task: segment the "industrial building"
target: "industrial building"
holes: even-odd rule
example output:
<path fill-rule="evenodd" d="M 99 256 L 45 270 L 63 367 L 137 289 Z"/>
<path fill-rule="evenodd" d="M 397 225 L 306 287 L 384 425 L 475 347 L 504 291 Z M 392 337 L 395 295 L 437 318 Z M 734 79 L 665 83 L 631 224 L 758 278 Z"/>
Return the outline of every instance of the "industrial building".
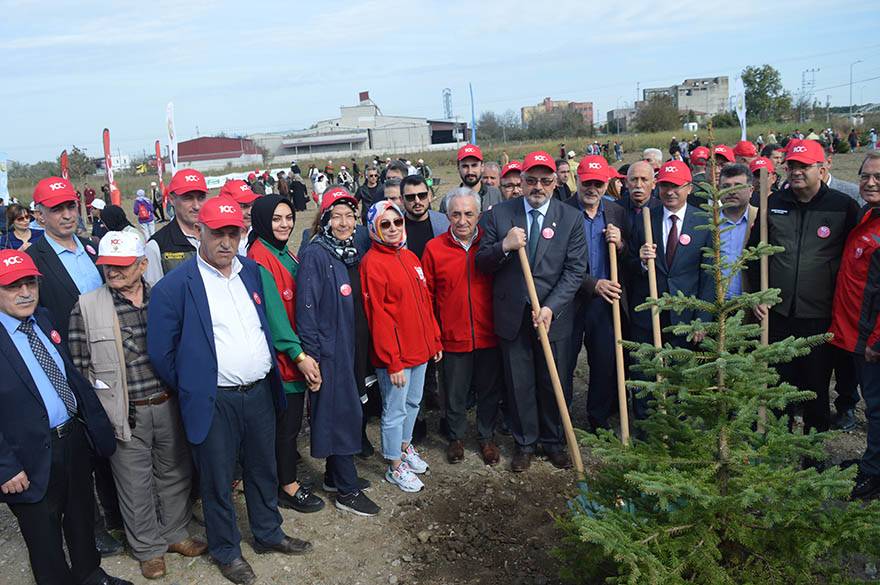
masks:
<path fill-rule="evenodd" d="M 263 162 L 263 156 L 254 141 L 247 138 L 215 137 L 200 137 L 178 143 L 178 167 L 183 168 L 192 168 L 202 171 L 223 169 L 228 167 L 245 166 L 260 166 Z"/>
<path fill-rule="evenodd" d="M 643 90 L 643 98 L 645 103 L 657 96 L 669 96 L 678 110 L 683 113 L 690 111 L 694 112 L 697 116 L 711 116 L 729 110 L 729 84 L 727 75 L 717 77 L 686 79 L 680 84 L 665 87 L 653 88 L 647 88 Z M 637 102 L 637 108 L 644 102 Z"/>
<path fill-rule="evenodd" d="M 593 102 L 578 102 L 563 100 L 553 100 L 548 96 L 540 103 L 533 106 L 525 106 L 521 108 L 521 118 L 523 126 L 527 126 L 529 121 L 535 114 L 548 112 L 559 109 L 568 109 L 576 111 L 581 114 L 586 124 L 591 126 L 593 123 Z"/>
<path fill-rule="evenodd" d="M 607 120 L 606 133 L 622 133 L 634 130 L 634 124 L 637 112 L 636 108 L 616 108 L 607 112 Z"/>

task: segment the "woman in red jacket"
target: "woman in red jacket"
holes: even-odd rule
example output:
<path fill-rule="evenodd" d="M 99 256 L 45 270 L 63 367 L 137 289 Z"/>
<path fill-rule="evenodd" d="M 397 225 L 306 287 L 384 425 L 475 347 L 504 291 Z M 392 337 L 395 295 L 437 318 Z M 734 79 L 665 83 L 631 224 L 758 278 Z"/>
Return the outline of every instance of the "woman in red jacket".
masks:
<path fill-rule="evenodd" d="M 432 358 L 438 362 L 442 356 L 439 328 L 433 313 L 430 295 L 419 259 L 405 247 L 406 239 L 403 212 L 390 201 L 384 200 L 372 205 L 367 217 L 370 236 L 376 243 L 364 257 L 360 270 L 364 303 L 372 341 L 372 357 L 376 370 L 383 402 L 381 429 L 383 455 L 390 463 L 385 475 L 386 480 L 407 492 L 418 492 L 425 486 L 416 475 L 427 471 L 428 466 L 411 444 L 412 434 L 422 396 L 427 361 Z"/>

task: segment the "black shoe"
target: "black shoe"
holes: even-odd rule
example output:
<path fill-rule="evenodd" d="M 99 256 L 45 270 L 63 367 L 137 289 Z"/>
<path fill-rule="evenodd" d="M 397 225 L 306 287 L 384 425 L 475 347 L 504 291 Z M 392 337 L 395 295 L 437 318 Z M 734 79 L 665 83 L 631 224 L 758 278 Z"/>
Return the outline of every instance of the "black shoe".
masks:
<path fill-rule="evenodd" d="M 249 563 L 242 557 L 240 557 L 227 564 L 217 563 L 221 573 L 227 580 L 238 585 L 250 585 L 256 581 L 256 577 Z"/>
<path fill-rule="evenodd" d="M 423 419 L 417 419 L 414 426 L 413 432 L 412 443 L 418 444 L 422 442 L 427 436 L 427 422 Z"/>
<path fill-rule="evenodd" d="M 265 544 L 255 541 L 252 547 L 256 553 L 261 554 L 276 552 L 288 555 L 299 555 L 304 554 L 312 550 L 312 545 L 310 542 L 298 539 L 285 535 L 281 542 L 274 544 Z"/>
<path fill-rule="evenodd" d="M 129 581 L 119 578 L 104 574 L 106 575 L 94 585 L 133 585 L 133 583 Z"/>
<path fill-rule="evenodd" d="M 291 496 L 281 488 L 278 492 L 278 505 L 281 507 L 294 510 L 301 513 L 311 513 L 319 511 L 324 508 L 325 502 L 305 487 L 301 485 L 295 494 Z"/>
<path fill-rule="evenodd" d="M 338 490 L 332 477 L 326 474 L 324 474 L 323 491 L 330 493 L 337 493 Z M 371 483 L 367 478 L 357 477 L 357 487 L 359 491 L 364 491 L 370 489 Z"/>
<path fill-rule="evenodd" d="M 855 430 L 857 426 L 854 409 L 845 409 L 837 415 L 831 428 L 847 432 Z"/>
<path fill-rule="evenodd" d="M 102 558 L 117 555 L 122 553 L 124 548 L 123 544 L 118 541 L 105 529 L 96 527 L 95 532 L 95 539 L 96 547 Z"/>
<path fill-rule="evenodd" d="M 851 499 L 872 499 L 880 493 L 880 476 L 868 476 L 859 472 L 855 479 L 855 484 L 851 494 Z"/>
<path fill-rule="evenodd" d="M 361 452 L 356 455 L 362 459 L 367 459 L 373 456 L 375 452 L 375 448 L 374 447 L 365 433 L 364 433 L 362 437 L 362 443 Z"/>
<path fill-rule="evenodd" d="M 365 495 L 361 490 L 356 493 L 351 495 L 338 495 L 336 498 L 336 508 L 350 512 L 360 516 L 365 516 L 369 517 L 379 515 L 381 508 Z"/>

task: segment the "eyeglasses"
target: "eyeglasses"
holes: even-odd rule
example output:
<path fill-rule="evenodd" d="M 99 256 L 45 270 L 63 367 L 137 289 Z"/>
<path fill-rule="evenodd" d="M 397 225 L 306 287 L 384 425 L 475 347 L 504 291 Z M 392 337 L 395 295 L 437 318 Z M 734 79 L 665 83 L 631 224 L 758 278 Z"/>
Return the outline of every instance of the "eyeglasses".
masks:
<path fill-rule="evenodd" d="M 519 188 L 521 188 L 521 183 L 502 183 L 501 185 L 501 189 L 506 190 L 513 190 Z"/>
<path fill-rule="evenodd" d="M 403 226 L 404 222 L 403 218 L 397 218 L 392 221 L 388 220 L 382 220 L 379 225 L 380 229 L 386 230 L 392 226 L 392 223 L 397 229 Z"/>
<path fill-rule="evenodd" d="M 524 180 L 525 183 L 530 186 L 536 186 L 540 180 L 541 185 L 545 187 L 549 187 L 553 185 L 556 179 L 552 177 L 545 177 L 541 178 L 533 177 L 525 177 Z"/>
<path fill-rule="evenodd" d="M 875 182 L 880 183 L 880 173 L 861 173 L 859 177 L 860 182 L 869 182 L 873 178 Z"/>
<path fill-rule="evenodd" d="M 421 191 L 423 192 L 412 193 L 404 195 L 404 199 L 408 202 L 414 202 L 417 196 L 419 200 L 427 200 L 429 195 L 429 191 Z"/>

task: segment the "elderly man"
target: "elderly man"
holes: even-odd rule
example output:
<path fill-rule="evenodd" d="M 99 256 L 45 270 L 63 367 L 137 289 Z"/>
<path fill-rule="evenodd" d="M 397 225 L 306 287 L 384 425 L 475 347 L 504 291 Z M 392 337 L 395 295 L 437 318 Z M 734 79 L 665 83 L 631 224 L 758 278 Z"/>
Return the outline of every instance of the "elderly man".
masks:
<path fill-rule="evenodd" d="M 663 154 L 661 150 L 657 148 L 647 148 L 643 150 L 642 160 L 650 164 L 655 173 L 657 172 L 663 162 Z"/>
<path fill-rule="evenodd" d="M 90 444 L 101 457 L 110 456 L 116 447 L 111 426 L 93 390 L 73 365 L 48 310 L 38 307 L 40 273 L 30 256 L 18 251 L 2 250 L 0 256 L 0 361 L 4 375 L 0 381 L 0 501 L 5 502 L 15 516 L 28 550 L 32 572 L 37 584 L 132 585 L 127 581 L 108 576 L 101 568 L 94 533 L 94 498 L 90 472 Z M 9 574 L 3 579 L 15 579 Z"/>
<path fill-rule="evenodd" d="M 457 155 L 457 166 L 461 180 L 460 187 L 467 187 L 473 189 L 479 189 L 482 207 L 481 211 L 485 211 L 503 200 L 501 194 L 497 187 L 490 186 L 482 182 L 484 171 L 483 155 L 479 146 L 467 144 L 459 149 Z M 439 209 L 441 213 L 446 213 L 446 196 L 440 203 Z"/>
<path fill-rule="evenodd" d="M 612 171 L 603 156 L 584 156 L 577 169 L 578 193 L 567 202 L 581 214 L 587 247 L 588 270 L 577 295 L 568 371 L 564 381 L 572 387 L 576 362 L 582 346 L 587 349 L 589 368 L 589 390 L 587 396 L 587 412 L 590 429 L 609 428 L 608 419 L 616 410 L 616 379 L 615 342 L 612 318 L 612 304 L 615 299 L 624 299 L 622 285 L 611 281 L 611 270 L 608 243 L 613 242 L 618 252 L 619 282 L 624 282 L 623 263 L 628 226 L 625 209 L 604 200 Z M 621 312 L 626 313 L 625 300 Z"/>
<path fill-rule="evenodd" d="M 241 241 L 238 248 L 238 254 L 242 256 L 247 256 L 247 244 L 248 236 L 252 229 L 251 210 L 253 203 L 259 196 L 253 192 L 247 183 L 241 180 L 227 180 L 221 189 L 219 195 L 228 197 L 234 200 L 239 206 L 242 212 L 243 222 L 245 227 L 245 231 L 242 235 Z"/>
<path fill-rule="evenodd" d="M 547 152 L 537 151 L 526 155 L 522 166 L 523 198 L 510 199 L 494 206 L 485 219 L 485 229 L 476 258 L 476 265 L 481 271 L 495 275 L 493 286 L 493 309 L 495 333 L 499 337 L 510 413 L 510 427 L 517 446 L 510 466 L 514 472 L 527 471 L 539 442 L 552 464 L 560 469 L 570 467 L 571 462 L 565 448 L 561 422 L 547 366 L 535 328 L 542 322 L 547 329 L 558 371 L 566 372 L 574 313 L 574 296 L 582 284 L 587 266 L 585 237 L 581 217 L 575 209 L 551 197 L 557 181 L 554 159 Z M 518 254 L 520 248 L 526 248 L 541 307 L 530 306 Z"/>
<path fill-rule="evenodd" d="M 654 193 L 656 189 L 654 171 L 652 166 L 644 161 L 637 161 L 629 166 L 625 180 L 628 194 L 615 202 L 626 211 L 626 230 L 628 234 L 634 235 L 638 227 L 643 222 L 642 215 L 643 208 L 648 207 L 653 211 L 661 206 L 659 198 L 655 197 Z"/>
<path fill-rule="evenodd" d="M 719 181 L 720 190 L 732 189 L 722 197 L 722 220 L 720 237 L 723 262 L 730 264 L 738 260 L 748 240 L 758 212 L 758 208 L 749 204 L 754 190 L 750 170 L 744 163 L 734 163 L 721 169 Z M 742 272 L 733 275 L 726 292 L 726 298 L 730 299 L 742 294 L 744 290 Z M 730 274 L 730 268 L 721 268 L 725 278 Z"/>
<path fill-rule="evenodd" d="M 833 304 L 830 332 L 834 335 L 830 343 L 851 357 L 857 372 L 866 404 L 867 441 L 852 494 L 854 498 L 876 498 L 880 491 L 880 321 L 876 318 L 880 311 L 880 298 L 872 292 L 878 279 L 875 255 L 880 245 L 880 153 L 869 150 L 859 170 L 860 194 L 867 204 L 861 220 L 848 236 L 843 252 Z"/>
<path fill-rule="evenodd" d="M 422 260 L 426 281 L 432 294 L 444 352 L 443 367 L 446 392 L 446 415 L 450 440 L 446 453 L 449 463 L 458 463 L 464 459 L 463 441 L 466 437 L 468 398 L 473 390 L 477 397 L 477 431 L 482 459 L 487 466 L 497 464 L 501 454 L 494 440 L 494 429 L 499 409 L 499 401 L 502 388 L 501 361 L 493 324 L 492 295 L 492 277 L 475 268 L 475 260 L 482 233 L 478 225 L 481 206 L 478 193 L 463 186 L 449 195 L 447 213 L 451 226 L 449 230 L 428 242 Z"/>
<path fill-rule="evenodd" d="M 310 543 L 287 536 L 281 529 L 282 518 L 278 511 L 275 436 L 276 414 L 285 408 L 285 399 L 273 353 L 258 265 L 252 260 L 235 255 L 244 225 L 240 208 L 227 196 L 207 200 L 200 210 L 198 220 L 201 244 L 197 255 L 161 280 L 153 289 L 148 310 L 147 349 L 156 371 L 167 385 L 178 392 L 183 424 L 199 474 L 209 552 L 225 577 L 235 584 L 250 584 L 257 578 L 242 554 L 231 487 L 237 461 L 241 463 L 250 529 L 254 536 L 254 549 L 258 554 L 273 551 L 289 554 L 303 554 L 312 548 Z"/>
<path fill-rule="evenodd" d="M 205 201 L 208 191 L 204 176 L 198 171 L 191 169 L 183 169 L 175 173 L 169 186 L 170 200 L 174 208 L 174 219 L 155 233 L 146 245 L 145 252 L 149 261 L 145 277 L 147 283 L 152 287 L 166 274 L 188 259 L 194 257 L 199 246 L 198 233 L 196 225 L 200 209 Z"/>
<path fill-rule="evenodd" d="M 830 324 L 836 279 L 847 237 L 857 223 L 858 207 L 855 201 L 842 193 L 830 189 L 821 179 L 821 168 L 826 158 L 820 143 L 809 140 L 790 140 L 787 150 L 786 159 L 789 187 L 775 194 L 769 202 L 768 219 L 769 243 L 785 249 L 769 258 L 769 287 L 781 289 L 781 302 L 769 308 L 765 304 L 756 308 L 755 313 L 759 319 L 769 318 L 770 341 L 780 341 L 792 335 L 802 337 L 826 332 Z M 830 425 L 829 387 L 834 355 L 831 345 L 816 346 L 808 355 L 777 366 L 781 379 L 800 389 L 816 392 L 816 398 L 800 403 L 803 409 L 804 431 L 827 431 Z M 759 272 L 756 267 L 745 272 L 752 290 L 759 290 Z M 757 245 L 760 233 L 757 225 L 752 231 L 749 245 Z"/>
<path fill-rule="evenodd" d="M 489 187 L 499 188 L 499 184 L 501 168 L 497 162 L 490 161 L 483 164 L 483 173 L 481 179 L 481 183 Z"/>
<path fill-rule="evenodd" d="M 141 238 L 136 233 L 111 231 L 101 240 L 97 264 L 102 266 L 107 284 L 81 296 L 70 317 L 69 346 L 73 363 L 94 388 L 112 424 L 118 446 L 110 461 L 118 493 L 127 541 L 146 579 L 156 579 L 165 576 L 164 552 L 169 551 L 190 557 L 202 555 L 208 546 L 190 538 L 186 529 L 192 514 L 189 502 L 191 482 L 191 458 L 182 429 L 177 399 L 157 376 L 147 356 L 146 327 L 150 290 L 143 278 L 147 263 Z"/>
<path fill-rule="evenodd" d="M 511 161 L 502 167 L 500 182 L 500 188 L 503 200 L 510 199 L 516 197 L 521 197 L 523 192 L 522 187 L 521 171 L 522 165 L 520 161 Z"/>
<path fill-rule="evenodd" d="M 740 164 L 749 165 L 758 155 L 756 145 L 749 141 L 743 140 L 738 142 L 733 149 L 733 153 L 735 158 L 735 162 Z"/>
<path fill-rule="evenodd" d="M 822 180 L 830 189 L 844 193 L 855 200 L 859 207 L 863 207 L 865 202 L 860 195 L 860 185 L 848 181 L 842 180 L 832 174 L 833 160 L 834 152 L 831 145 L 824 147 L 825 155 L 825 161 L 821 168 L 820 167 Z"/>

